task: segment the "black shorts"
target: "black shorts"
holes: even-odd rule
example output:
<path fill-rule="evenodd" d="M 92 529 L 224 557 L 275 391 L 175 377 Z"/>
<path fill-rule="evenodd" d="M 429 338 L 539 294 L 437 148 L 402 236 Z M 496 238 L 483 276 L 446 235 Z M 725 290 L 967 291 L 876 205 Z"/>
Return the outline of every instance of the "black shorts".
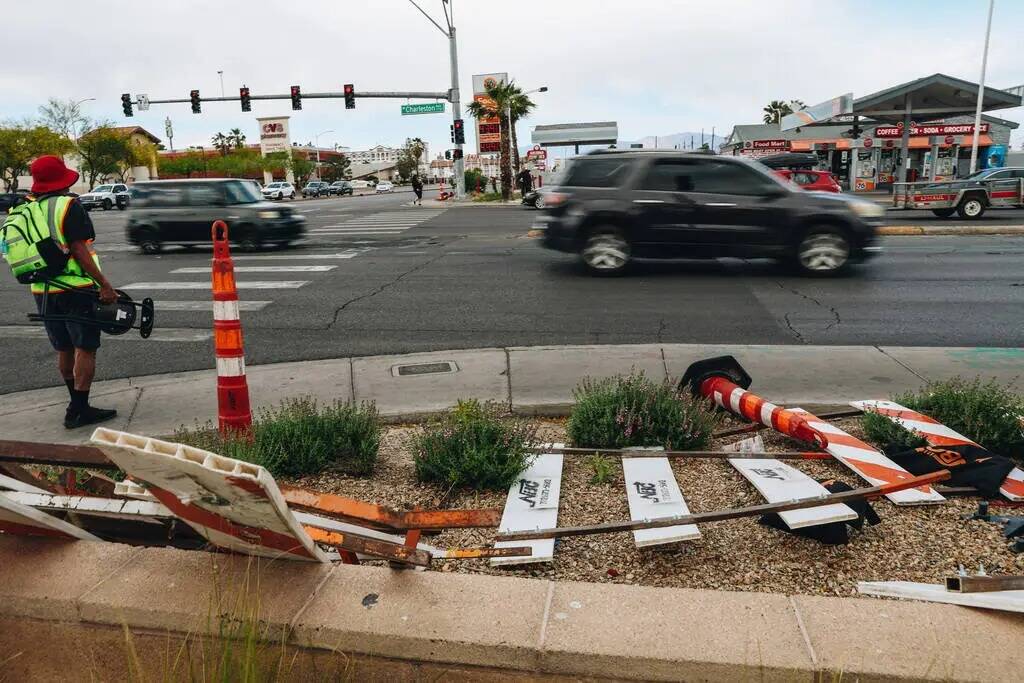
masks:
<path fill-rule="evenodd" d="M 66 351 L 74 349 L 93 351 L 100 347 L 100 329 L 95 326 L 69 321 L 45 321 L 44 325 L 51 344 L 56 351 Z M 91 307 L 95 300 L 91 296 L 67 292 L 59 294 L 46 295 L 48 315 L 78 315 L 91 316 Z M 34 295 L 38 311 L 42 312 L 44 295 Z"/>

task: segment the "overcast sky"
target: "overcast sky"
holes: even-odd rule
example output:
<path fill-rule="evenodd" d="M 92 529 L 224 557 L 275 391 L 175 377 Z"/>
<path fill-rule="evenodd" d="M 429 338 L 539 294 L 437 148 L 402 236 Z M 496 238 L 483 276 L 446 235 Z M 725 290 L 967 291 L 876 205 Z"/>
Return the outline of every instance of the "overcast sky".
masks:
<path fill-rule="evenodd" d="M 623 140 L 704 129 L 728 132 L 733 124 L 758 122 L 768 100 L 799 98 L 810 104 L 850 91 L 857 97 L 938 71 L 976 82 L 979 74 L 987 2 L 983 0 L 713 0 L 516 0 L 512 2 L 454 0 L 463 100 L 471 98 L 471 74 L 506 71 L 526 89 L 547 85 L 550 92 L 534 95 L 539 109 L 520 128 L 521 141 L 528 141 L 531 126 L 544 123 L 616 120 Z M 229 0 L 117 1 L 50 0 L 45 11 L 22 12 L 3 30 L 4 68 L 0 73 L 0 119 L 29 117 L 48 96 L 97 99 L 84 105 L 89 116 L 125 123 L 118 100 L 121 92 L 185 98 L 193 87 L 210 96 L 220 94 L 219 69 L 224 71 L 225 92 L 236 95 L 243 83 L 255 94 L 286 91 L 294 83 L 306 91 L 339 90 L 347 81 L 364 90 L 446 90 L 449 85 L 447 40 L 406 0 L 269 2 Z M 360 150 L 378 143 L 397 145 L 410 135 L 428 140 L 432 157 L 448 146 L 450 115 L 400 116 L 398 100 L 359 100 L 356 110 L 345 110 L 342 100 L 306 100 L 302 111 L 291 112 L 289 102 L 253 103 L 253 113 L 243 115 L 237 103 L 204 103 L 202 115 L 192 115 L 188 104 L 156 106 L 131 120 L 164 139 L 164 117 L 174 122 L 175 148 L 208 143 L 212 133 L 239 126 L 254 143 L 258 138 L 255 116 L 291 114 L 292 141 L 306 142 L 321 130 L 320 146 L 339 144 Z M 997 0 L 986 82 L 997 88 L 1024 83 L 1021 43 L 1024 1 Z M 421 0 L 422 6 L 441 21 L 440 0 Z M 1024 118 L 1022 108 L 995 113 L 1015 121 Z M 1024 138 L 1018 130 L 1014 147 Z"/>

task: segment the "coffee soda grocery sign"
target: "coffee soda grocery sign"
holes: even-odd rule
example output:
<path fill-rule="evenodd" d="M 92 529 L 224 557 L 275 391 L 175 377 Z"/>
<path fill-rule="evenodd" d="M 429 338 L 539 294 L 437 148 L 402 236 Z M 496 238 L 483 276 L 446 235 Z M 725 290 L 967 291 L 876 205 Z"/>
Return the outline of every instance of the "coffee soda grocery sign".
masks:
<path fill-rule="evenodd" d="M 914 137 L 931 136 L 964 135 L 972 135 L 974 131 L 974 124 L 934 124 L 930 125 L 912 125 L 910 131 L 910 136 Z M 903 125 L 885 127 L 877 127 L 874 132 L 874 138 L 894 138 L 903 137 Z M 980 127 L 982 135 L 989 132 L 989 123 L 982 123 Z"/>

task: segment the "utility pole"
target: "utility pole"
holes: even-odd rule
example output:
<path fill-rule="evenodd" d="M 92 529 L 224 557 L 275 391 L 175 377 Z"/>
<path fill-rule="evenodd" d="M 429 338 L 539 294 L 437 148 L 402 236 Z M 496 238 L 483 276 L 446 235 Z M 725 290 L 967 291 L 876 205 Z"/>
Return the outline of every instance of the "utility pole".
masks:
<path fill-rule="evenodd" d="M 174 151 L 173 142 L 173 129 L 171 120 L 168 115 L 165 120 L 165 132 L 168 138 L 171 153 Z"/>
<path fill-rule="evenodd" d="M 990 0 L 988 12 L 987 24 L 984 43 L 983 55 L 974 123 L 974 131 L 972 137 L 970 164 L 970 173 L 973 174 L 977 169 L 977 156 L 985 83 L 987 60 L 992 19 L 994 7 L 994 0 Z"/>

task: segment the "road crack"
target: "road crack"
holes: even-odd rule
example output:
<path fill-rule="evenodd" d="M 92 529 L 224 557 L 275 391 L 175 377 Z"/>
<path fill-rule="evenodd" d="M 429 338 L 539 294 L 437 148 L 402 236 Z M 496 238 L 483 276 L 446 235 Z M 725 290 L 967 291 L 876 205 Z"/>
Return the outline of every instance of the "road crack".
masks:
<path fill-rule="evenodd" d="M 827 331 L 836 326 L 841 324 L 842 320 L 840 315 L 836 308 L 825 304 L 816 298 L 793 288 L 785 286 L 780 282 L 775 283 L 782 289 L 813 303 L 817 306 L 828 311 L 833 318 L 833 321 L 828 323 L 823 330 Z M 795 331 L 789 321 L 789 314 L 786 314 L 786 321 L 791 330 Z"/>
<path fill-rule="evenodd" d="M 659 320 L 659 327 L 656 334 L 656 339 L 658 343 L 663 343 L 663 336 L 667 327 L 664 317 Z"/>
<path fill-rule="evenodd" d="M 341 312 L 351 305 L 365 299 L 371 298 L 377 295 L 396 284 L 408 276 L 436 262 L 448 254 L 442 253 L 401 273 L 391 280 L 384 283 L 370 292 L 350 299 L 346 301 L 340 306 L 336 308 L 331 322 L 324 328 L 330 331 L 337 322 Z"/>

